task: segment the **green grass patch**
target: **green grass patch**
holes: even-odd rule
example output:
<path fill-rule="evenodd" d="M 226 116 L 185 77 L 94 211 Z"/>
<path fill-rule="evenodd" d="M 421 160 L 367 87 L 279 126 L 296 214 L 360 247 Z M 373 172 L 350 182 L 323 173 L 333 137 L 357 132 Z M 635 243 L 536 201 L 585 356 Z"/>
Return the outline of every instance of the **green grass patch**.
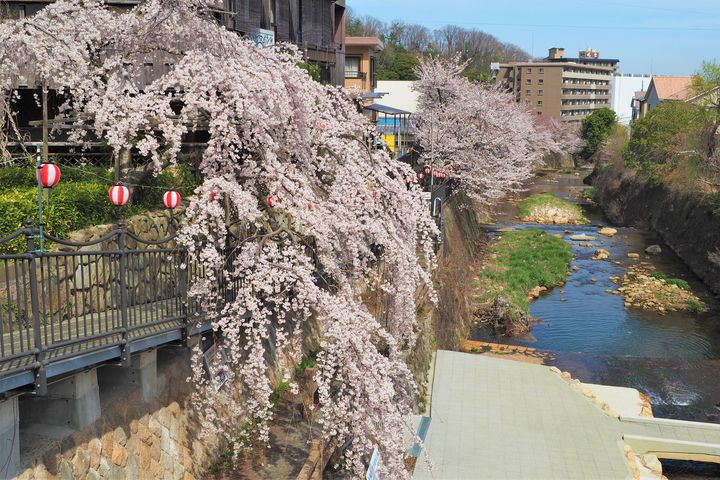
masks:
<path fill-rule="evenodd" d="M 535 216 L 549 208 L 557 209 L 566 212 L 569 220 L 579 223 L 587 223 L 587 220 L 584 218 L 582 210 L 579 206 L 557 197 L 551 193 L 545 193 L 541 194 L 535 194 L 528 197 L 519 204 L 520 218 L 530 218 Z"/>
<path fill-rule="evenodd" d="M 683 290 L 690 291 L 690 286 L 688 282 L 682 279 L 676 278 L 670 278 L 662 272 L 656 271 L 651 274 L 652 277 L 659 280 L 663 280 L 667 285 L 676 285 Z"/>
<path fill-rule="evenodd" d="M 687 311 L 691 313 L 696 315 L 708 312 L 708 307 L 704 303 L 693 300 L 689 300 L 687 303 Z"/>
<path fill-rule="evenodd" d="M 550 235 L 538 229 L 524 229 L 506 233 L 491 247 L 494 257 L 490 263 L 479 275 L 488 295 L 493 298 L 501 292 L 517 306 L 527 311 L 529 304 L 527 297 L 530 290 L 538 286 L 550 288 L 561 285 L 566 281 L 569 264 L 571 260 L 571 246 L 562 239 Z"/>

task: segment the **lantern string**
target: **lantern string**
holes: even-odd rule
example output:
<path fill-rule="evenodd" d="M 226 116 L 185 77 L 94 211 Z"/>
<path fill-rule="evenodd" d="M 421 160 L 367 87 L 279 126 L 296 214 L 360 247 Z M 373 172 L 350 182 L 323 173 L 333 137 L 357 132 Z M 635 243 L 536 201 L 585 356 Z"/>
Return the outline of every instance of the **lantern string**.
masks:
<path fill-rule="evenodd" d="M 107 178 L 92 172 L 87 171 L 82 168 L 78 167 L 66 166 L 61 167 L 64 169 L 66 168 L 69 169 L 83 172 L 84 174 L 93 176 L 112 186 L 116 185 L 118 182 L 108 179 Z M 132 187 L 150 188 L 162 190 L 168 191 L 168 187 L 157 186 L 132 183 L 128 183 L 120 179 L 119 181 L 122 185 Z M 172 190 L 172 188 L 169 189 Z"/>

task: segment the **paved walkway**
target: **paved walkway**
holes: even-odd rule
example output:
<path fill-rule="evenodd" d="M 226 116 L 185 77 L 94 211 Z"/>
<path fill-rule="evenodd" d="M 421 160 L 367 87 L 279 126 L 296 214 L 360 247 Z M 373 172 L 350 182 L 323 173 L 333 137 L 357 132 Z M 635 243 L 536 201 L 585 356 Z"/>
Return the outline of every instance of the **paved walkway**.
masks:
<path fill-rule="evenodd" d="M 431 473 L 423 460 L 418 461 L 414 479 L 557 479 L 632 479 L 632 474 L 624 456 L 623 435 L 629 435 L 638 446 L 648 445 L 647 436 L 656 439 L 656 443 L 646 451 L 658 450 L 659 438 L 703 443 L 710 452 L 714 451 L 720 462 L 720 426 L 686 422 L 629 420 L 610 417 L 583 395 L 571 388 L 566 381 L 547 367 L 458 352 L 439 351 L 436 358 L 431 403 L 431 422 L 426 441 L 426 448 L 433 463 Z M 689 449 L 698 449 L 696 445 L 684 445 Z"/>

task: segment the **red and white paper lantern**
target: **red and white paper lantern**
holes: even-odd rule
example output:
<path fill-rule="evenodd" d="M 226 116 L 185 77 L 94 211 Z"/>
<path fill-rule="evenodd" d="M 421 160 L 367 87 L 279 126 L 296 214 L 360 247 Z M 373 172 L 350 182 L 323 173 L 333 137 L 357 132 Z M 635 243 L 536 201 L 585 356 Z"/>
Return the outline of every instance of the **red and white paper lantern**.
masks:
<path fill-rule="evenodd" d="M 179 206 L 181 199 L 181 195 L 176 191 L 172 190 L 165 193 L 163 197 L 163 201 L 165 205 L 168 209 L 173 209 Z"/>
<path fill-rule="evenodd" d="M 267 205 L 272 208 L 273 207 L 275 206 L 275 200 L 272 195 L 269 195 L 266 200 Z"/>
<path fill-rule="evenodd" d="M 112 204 L 116 206 L 123 206 L 127 204 L 130 198 L 130 193 L 128 188 L 120 184 L 114 186 L 109 189 L 109 198 Z"/>
<path fill-rule="evenodd" d="M 52 188 L 57 185 L 60 179 L 61 173 L 59 168 L 55 164 L 49 163 L 44 163 L 38 168 L 36 172 L 36 176 L 44 188 Z"/>

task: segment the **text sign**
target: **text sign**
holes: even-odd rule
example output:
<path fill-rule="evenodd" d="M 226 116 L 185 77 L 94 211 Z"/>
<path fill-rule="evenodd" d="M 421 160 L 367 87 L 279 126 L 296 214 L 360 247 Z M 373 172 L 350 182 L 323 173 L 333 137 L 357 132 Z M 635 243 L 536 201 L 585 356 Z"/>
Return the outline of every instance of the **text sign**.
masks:
<path fill-rule="evenodd" d="M 248 38 L 249 38 L 255 43 L 258 48 L 267 48 L 275 46 L 275 32 L 271 30 L 261 29 L 256 30 L 258 31 L 248 34 Z"/>

